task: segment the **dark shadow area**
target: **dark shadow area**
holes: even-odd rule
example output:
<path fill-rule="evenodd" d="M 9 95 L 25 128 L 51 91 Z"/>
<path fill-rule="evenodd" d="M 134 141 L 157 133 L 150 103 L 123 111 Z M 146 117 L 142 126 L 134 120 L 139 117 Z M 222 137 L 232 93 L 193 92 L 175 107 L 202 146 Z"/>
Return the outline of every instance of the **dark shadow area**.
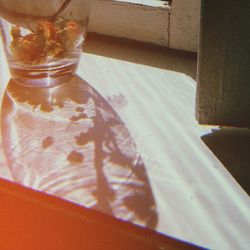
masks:
<path fill-rule="evenodd" d="M 151 44 L 138 42 L 126 39 L 110 37 L 93 33 L 89 33 L 87 37 L 86 41 L 84 45 L 84 51 L 87 53 L 95 54 L 111 58 L 127 61 L 134 63 L 141 64 L 164 69 L 183 73 L 188 75 L 194 79 L 196 79 L 197 63 L 197 54 L 195 53 L 175 50 L 160 46 L 153 45 Z"/>
<path fill-rule="evenodd" d="M 248 129 L 227 128 L 223 128 L 219 130 L 213 130 L 211 134 L 208 134 L 201 137 L 203 141 L 211 150 L 217 157 L 236 180 L 249 195 L 250 193 L 250 130 Z"/>
<path fill-rule="evenodd" d="M 125 125 L 109 104 L 84 80 L 76 76 L 70 82 L 55 88 L 30 88 L 19 85 L 11 80 L 8 85 L 3 98 L 1 124 L 3 146 L 13 179 L 17 182 L 29 187 L 49 193 L 114 216 L 118 218 L 155 229 L 157 222 L 157 215 L 155 202 L 147 175 L 145 167 L 133 141 Z"/>

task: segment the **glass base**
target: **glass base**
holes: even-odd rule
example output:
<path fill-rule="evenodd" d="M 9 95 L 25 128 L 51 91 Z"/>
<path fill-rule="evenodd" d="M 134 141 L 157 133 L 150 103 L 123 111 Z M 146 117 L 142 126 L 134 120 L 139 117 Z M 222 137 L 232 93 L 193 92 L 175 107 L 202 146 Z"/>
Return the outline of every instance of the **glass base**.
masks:
<path fill-rule="evenodd" d="M 71 64 L 65 65 L 58 67 L 52 67 L 47 66 L 45 67 L 40 66 L 23 68 L 25 67 L 15 67 L 12 65 L 10 65 L 10 70 L 12 77 L 12 78 L 16 83 L 29 87 L 45 87 L 45 88 L 58 86 L 63 84 L 71 79 L 75 74 L 78 64 L 79 63 L 75 63 Z"/>

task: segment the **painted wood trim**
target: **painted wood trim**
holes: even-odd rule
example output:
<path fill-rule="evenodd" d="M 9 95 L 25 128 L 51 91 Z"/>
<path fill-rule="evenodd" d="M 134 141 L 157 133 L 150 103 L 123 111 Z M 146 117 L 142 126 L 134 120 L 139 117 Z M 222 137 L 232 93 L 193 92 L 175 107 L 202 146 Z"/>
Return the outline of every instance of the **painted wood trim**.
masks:
<path fill-rule="evenodd" d="M 141 1 L 143 0 L 97 0 L 94 5 L 90 17 L 89 31 L 110 36 L 126 38 L 143 42 L 146 42 L 176 49 L 194 52 L 197 52 L 198 48 L 198 40 L 200 13 L 200 0 L 191 0 L 187 2 L 186 0 L 172 0 L 172 4 L 167 4 L 167 1 L 151 0 Z"/>
<path fill-rule="evenodd" d="M 159 0 L 115 0 L 113 1 L 128 3 L 135 4 L 139 4 L 141 5 L 154 7 L 161 8 L 169 8 L 171 5 L 171 1 L 166 1 L 168 0 L 163 1 Z"/>
<path fill-rule="evenodd" d="M 170 30 L 169 35 L 170 39 L 169 43 L 169 47 L 175 49 L 196 52 L 198 51 L 198 41 L 200 21 L 200 16 L 201 0 L 173 0 L 172 2 L 170 20 Z"/>
<path fill-rule="evenodd" d="M 169 24 L 169 8 L 167 7 L 164 8 L 126 2 L 122 1 L 104 0 L 100 0 L 95 2 L 91 12 L 90 18 L 89 31 L 110 36 L 126 38 L 139 41 L 151 43 L 164 46 L 168 46 L 169 36 L 168 38 Z"/>

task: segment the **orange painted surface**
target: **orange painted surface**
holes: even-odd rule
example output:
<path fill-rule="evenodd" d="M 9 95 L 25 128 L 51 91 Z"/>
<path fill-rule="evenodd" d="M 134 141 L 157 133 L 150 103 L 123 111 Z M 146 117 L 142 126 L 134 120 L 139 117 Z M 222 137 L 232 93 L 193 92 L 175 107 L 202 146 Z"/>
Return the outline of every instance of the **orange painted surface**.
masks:
<path fill-rule="evenodd" d="M 138 250 L 161 249 L 198 249 L 195 247 L 187 244 L 159 234 L 153 231 L 134 226 L 133 224 L 123 222 L 98 212 L 84 208 L 61 199 L 39 192 L 31 190 L 4 180 L 0 180 L 0 198 L 1 202 L 0 211 L 0 233 L 1 237 L 0 246 L 1 250 L 23 249 L 27 250 L 32 249 L 60 250 L 95 249 L 134 249 Z"/>

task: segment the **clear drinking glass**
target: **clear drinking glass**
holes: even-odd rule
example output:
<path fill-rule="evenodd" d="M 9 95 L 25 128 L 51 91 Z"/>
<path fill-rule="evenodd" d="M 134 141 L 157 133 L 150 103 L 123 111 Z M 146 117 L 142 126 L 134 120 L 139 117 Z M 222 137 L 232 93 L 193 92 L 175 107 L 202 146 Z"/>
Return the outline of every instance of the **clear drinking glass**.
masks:
<path fill-rule="evenodd" d="M 51 87 L 61 84 L 70 80 L 75 73 L 78 65 L 82 49 L 82 44 L 85 38 L 90 10 L 92 0 L 45 0 L 41 1 L 27 0 L 0 0 L 0 18 L 3 42 L 12 79 L 22 85 L 34 87 Z"/>

